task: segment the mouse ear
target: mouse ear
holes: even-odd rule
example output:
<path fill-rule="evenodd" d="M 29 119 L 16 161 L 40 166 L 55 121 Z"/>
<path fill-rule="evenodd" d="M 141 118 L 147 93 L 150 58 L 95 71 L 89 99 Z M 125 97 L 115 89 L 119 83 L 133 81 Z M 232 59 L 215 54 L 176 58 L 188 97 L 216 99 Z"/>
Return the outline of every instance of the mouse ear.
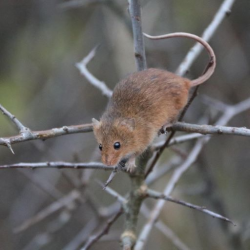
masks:
<path fill-rule="evenodd" d="M 135 128 L 135 120 L 132 118 L 126 118 L 121 120 L 120 120 L 118 124 L 119 126 L 123 126 L 127 128 L 131 131 L 133 131 Z"/>
<path fill-rule="evenodd" d="M 99 122 L 101 121 L 96 120 L 98 119 L 92 118 L 92 122 L 94 127 L 99 127 L 101 123 Z"/>

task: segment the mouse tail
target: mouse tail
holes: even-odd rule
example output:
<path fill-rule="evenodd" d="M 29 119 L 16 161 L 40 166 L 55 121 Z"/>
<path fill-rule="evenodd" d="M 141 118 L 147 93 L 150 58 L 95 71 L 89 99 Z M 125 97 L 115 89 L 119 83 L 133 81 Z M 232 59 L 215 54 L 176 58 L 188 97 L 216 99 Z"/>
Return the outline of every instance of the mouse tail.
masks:
<path fill-rule="evenodd" d="M 193 34 L 182 32 L 175 32 L 177 33 L 172 33 L 164 35 L 155 36 L 151 36 L 147 34 L 143 33 L 146 37 L 151 39 L 156 40 L 171 38 L 178 37 L 183 37 L 190 38 L 198 42 L 204 46 L 208 53 L 210 57 L 210 60 L 206 69 L 205 73 L 196 79 L 192 80 L 191 81 L 191 85 L 192 87 L 201 84 L 210 78 L 214 71 L 216 66 L 216 59 L 215 54 L 213 50 L 209 44 L 204 40 L 200 37 Z"/>

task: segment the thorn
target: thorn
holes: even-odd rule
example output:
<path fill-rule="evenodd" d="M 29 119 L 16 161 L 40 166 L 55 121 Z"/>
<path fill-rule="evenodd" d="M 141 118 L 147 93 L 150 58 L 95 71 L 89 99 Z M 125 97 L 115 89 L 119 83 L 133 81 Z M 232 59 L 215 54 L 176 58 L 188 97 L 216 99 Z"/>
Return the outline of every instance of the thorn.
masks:
<path fill-rule="evenodd" d="M 10 142 L 10 140 L 2 139 L 5 143 L 7 147 L 8 147 L 12 154 L 15 154 Z"/>
<path fill-rule="evenodd" d="M 117 168 L 113 170 L 110 175 L 108 179 L 105 183 L 103 189 L 104 191 L 109 184 L 110 184 L 117 172 Z"/>
<path fill-rule="evenodd" d="M 7 144 L 8 147 L 12 153 L 13 154 L 15 154 L 13 148 L 12 149 L 11 144 Z"/>

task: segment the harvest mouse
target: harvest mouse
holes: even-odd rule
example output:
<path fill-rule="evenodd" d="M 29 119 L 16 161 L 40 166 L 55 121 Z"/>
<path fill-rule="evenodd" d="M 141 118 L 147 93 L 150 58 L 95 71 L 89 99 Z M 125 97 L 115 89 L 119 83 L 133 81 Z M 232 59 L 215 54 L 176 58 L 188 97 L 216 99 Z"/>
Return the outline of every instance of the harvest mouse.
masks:
<path fill-rule="evenodd" d="M 150 68 L 139 72 L 133 73 L 118 83 L 114 89 L 113 94 L 106 110 L 99 121 L 93 118 L 93 130 L 101 151 L 102 158 L 102 162 L 107 165 L 115 166 L 122 160 L 127 160 L 126 166 L 128 171 L 132 172 L 135 167 L 135 158 L 146 150 L 146 149 L 156 136 L 159 130 L 163 127 L 171 125 L 176 119 L 180 111 L 184 108 L 188 101 L 189 89 L 206 81 L 213 74 L 216 64 L 216 59 L 213 50 L 208 43 L 201 38 L 192 34 L 179 32 L 166 35 L 153 37 L 145 34 L 144 35 L 152 39 L 164 39 L 174 37 L 184 37 L 191 38 L 202 44 L 208 52 L 210 57 L 210 63 L 206 72 L 201 76 L 194 80 L 187 79 L 165 70 Z"/>

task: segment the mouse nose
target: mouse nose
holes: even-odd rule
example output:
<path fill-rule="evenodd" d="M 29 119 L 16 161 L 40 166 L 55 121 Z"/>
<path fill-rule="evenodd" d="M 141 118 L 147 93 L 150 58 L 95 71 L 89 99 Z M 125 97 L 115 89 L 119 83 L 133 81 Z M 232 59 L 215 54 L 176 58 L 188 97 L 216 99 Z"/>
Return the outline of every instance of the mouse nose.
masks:
<path fill-rule="evenodd" d="M 111 157 L 110 157 L 107 155 L 105 155 L 104 158 L 104 163 L 109 166 L 113 165 L 112 164 L 112 160 Z"/>

